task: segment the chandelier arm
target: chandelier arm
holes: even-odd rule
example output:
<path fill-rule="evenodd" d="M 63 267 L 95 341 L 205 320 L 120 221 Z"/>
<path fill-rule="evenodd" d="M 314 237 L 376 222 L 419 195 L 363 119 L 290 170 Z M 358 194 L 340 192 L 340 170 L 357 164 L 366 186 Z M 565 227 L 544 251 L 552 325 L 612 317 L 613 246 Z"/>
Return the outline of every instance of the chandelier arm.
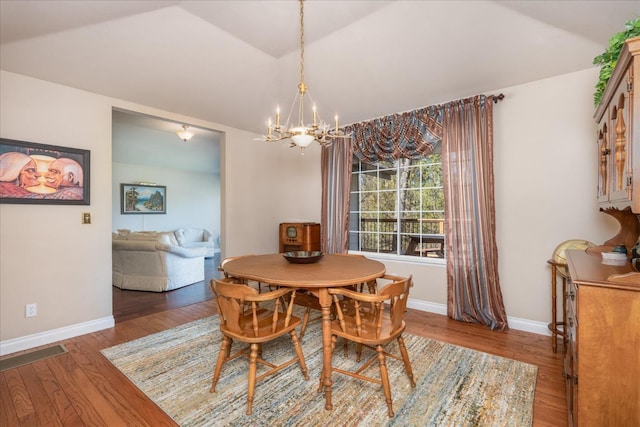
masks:
<path fill-rule="evenodd" d="M 297 92 L 294 96 L 290 106 L 289 112 L 285 123 L 283 127 L 283 131 L 284 130 L 286 134 L 287 132 L 290 128 L 291 121 L 292 119 L 292 115 L 295 109 L 296 104 L 298 101 L 298 96 Z"/>

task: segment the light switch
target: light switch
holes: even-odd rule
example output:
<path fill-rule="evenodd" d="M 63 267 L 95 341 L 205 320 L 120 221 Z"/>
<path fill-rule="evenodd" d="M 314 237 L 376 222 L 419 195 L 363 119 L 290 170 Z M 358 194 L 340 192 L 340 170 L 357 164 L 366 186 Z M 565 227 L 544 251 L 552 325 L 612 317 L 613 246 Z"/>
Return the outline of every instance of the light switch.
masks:
<path fill-rule="evenodd" d="M 91 213 L 87 212 L 83 212 L 82 215 L 82 223 L 85 224 L 91 224 Z"/>

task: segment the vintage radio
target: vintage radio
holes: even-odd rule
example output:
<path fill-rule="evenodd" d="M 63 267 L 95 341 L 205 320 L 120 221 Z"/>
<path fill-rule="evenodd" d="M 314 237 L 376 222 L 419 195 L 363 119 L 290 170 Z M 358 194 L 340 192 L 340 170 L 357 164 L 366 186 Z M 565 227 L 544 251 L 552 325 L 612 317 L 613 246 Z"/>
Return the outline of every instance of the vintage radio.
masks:
<path fill-rule="evenodd" d="M 320 228 L 320 224 L 316 223 L 281 223 L 279 227 L 279 249 L 280 253 L 294 251 L 321 251 Z"/>

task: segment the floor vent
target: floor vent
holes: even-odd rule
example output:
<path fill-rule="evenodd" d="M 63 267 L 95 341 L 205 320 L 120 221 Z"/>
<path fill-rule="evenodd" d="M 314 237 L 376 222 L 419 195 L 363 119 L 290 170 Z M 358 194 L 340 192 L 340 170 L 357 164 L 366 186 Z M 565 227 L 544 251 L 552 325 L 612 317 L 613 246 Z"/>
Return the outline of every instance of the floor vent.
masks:
<path fill-rule="evenodd" d="M 63 345 L 55 345 L 55 346 L 44 348 L 27 353 L 14 356 L 6 359 L 0 360 L 0 372 L 20 366 L 28 364 L 54 356 L 66 353 L 67 351 Z"/>

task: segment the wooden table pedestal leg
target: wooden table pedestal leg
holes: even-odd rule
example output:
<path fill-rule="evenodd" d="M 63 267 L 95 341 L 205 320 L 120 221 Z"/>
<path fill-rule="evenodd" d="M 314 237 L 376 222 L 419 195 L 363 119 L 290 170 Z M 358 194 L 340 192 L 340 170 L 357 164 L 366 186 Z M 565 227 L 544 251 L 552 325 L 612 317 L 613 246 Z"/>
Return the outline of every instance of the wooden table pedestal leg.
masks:
<path fill-rule="evenodd" d="M 331 391 L 332 387 L 331 370 L 332 351 L 331 338 L 331 318 L 330 314 L 331 310 L 331 299 L 326 288 L 320 290 L 318 294 L 320 304 L 322 308 L 322 334 L 323 356 L 323 369 L 324 377 L 323 382 L 326 402 L 325 403 L 325 409 L 332 410 Z"/>

